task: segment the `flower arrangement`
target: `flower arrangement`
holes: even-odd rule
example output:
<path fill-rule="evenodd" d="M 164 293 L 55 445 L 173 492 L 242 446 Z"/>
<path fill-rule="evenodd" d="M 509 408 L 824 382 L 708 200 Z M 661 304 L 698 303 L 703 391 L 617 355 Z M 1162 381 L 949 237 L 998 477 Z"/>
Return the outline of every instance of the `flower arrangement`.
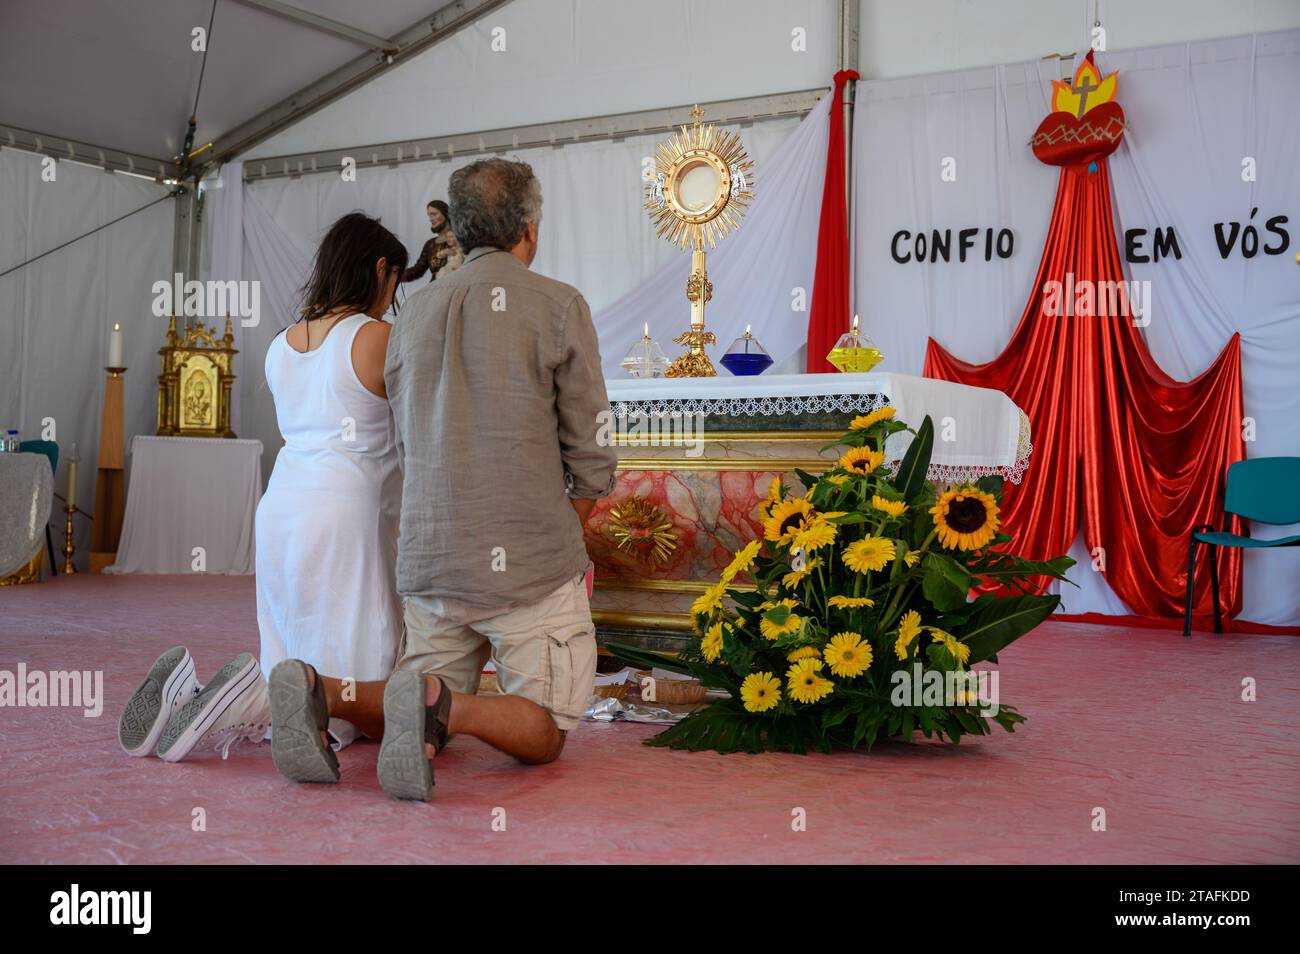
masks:
<path fill-rule="evenodd" d="M 1059 604 L 1059 596 L 1039 594 L 1035 580 L 1062 579 L 1073 561 L 1066 556 L 1035 562 L 996 550 L 1011 539 L 999 530 L 1002 478 L 984 477 L 974 484 L 939 491 L 926 479 L 933 443 L 933 424 L 928 416 L 916 431 L 896 419 L 894 407 L 884 407 L 855 419 L 835 447 L 845 448 L 834 467 L 820 476 L 794 471 L 806 490 L 800 497 L 776 477 L 761 508 L 763 538 L 748 542 L 692 608 L 699 644 L 675 657 L 611 643 L 611 650 L 630 661 L 692 675 L 707 687 L 727 692 L 647 742 L 654 746 L 726 752 L 831 750 L 834 746 L 870 747 L 881 738 L 922 733 L 957 743 L 963 734 L 987 734 L 993 721 L 1010 731 L 1025 718 L 1006 704 L 982 708 L 972 664 L 996 660 L 999 651 L 1046 619 Z M 905 429 L 915 435 L 895 473 L 886 466 L 884 448 L 889 436 Z M 920 693 L 918 681 L 945 690 Z M 737 582 L 744 575 L 754 580 L 752 589 Z"/>

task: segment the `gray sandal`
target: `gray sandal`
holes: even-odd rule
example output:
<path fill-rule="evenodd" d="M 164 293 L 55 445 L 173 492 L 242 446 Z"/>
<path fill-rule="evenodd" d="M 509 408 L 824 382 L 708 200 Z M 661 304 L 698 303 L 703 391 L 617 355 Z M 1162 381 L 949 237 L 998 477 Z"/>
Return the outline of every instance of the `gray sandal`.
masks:
<path fill-rule="evenodd" d="M 317 672 L 314 688 L 309 689 L 308 665 L 300 660 L 290 659 L 281 662 L 274 667 L 268 680 L 272 719 L 272 757 L 277 768 L 285 777 L 297 782 L 338 783 L 340 774 L 336 754 L 322 739 L 320 733 L 328 728 L 329 717 L 325 694 L 320 677 Z"/>
<path fill-rule="evenodd" d="M 425 743 L 432 744 L 436 753 L 444 747 L 447 741 L 452 692 L 446 681 L 436 676 L 442 687 L 437 702 L 432 708 L 425 705 L 425 683 L 423 674 L 407 671 L 392 673 L 385 687 L 384 702 L 385 728 L 377 765 L 379 781 L 386 792 L 396 798 L 429 801 L 434 781 L 432 764 L 425 752 Z"/>

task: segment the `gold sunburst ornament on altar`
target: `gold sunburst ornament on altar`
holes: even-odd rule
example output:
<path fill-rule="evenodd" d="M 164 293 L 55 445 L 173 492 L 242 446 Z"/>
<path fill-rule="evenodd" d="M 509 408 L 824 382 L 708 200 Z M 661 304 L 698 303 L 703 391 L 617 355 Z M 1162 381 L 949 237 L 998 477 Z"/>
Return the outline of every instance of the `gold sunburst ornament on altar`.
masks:
<path fill-rule="evenodd" d="M 646 208 L 659 236 L 692 253 L 692 269 L 685 289 L 691 305 L 691 328 L 672 340 L 688 348 L 665 372 L 666 377 L 712 376 L 716 373 L 703 347 L 716 341 L 714 334 L 704 330 L 705 304 L 712 298 L 712 285 L 706 272 L 706 248 L 713 249 L 719 240 L 739 228 L 745 210 L 753 196 L 753 166 L 737 134 L 702 122 L 703 111 L 697 104 L 691 112 L 692 124 L 683 126 L 656 149 L 654 176 L 646 182 Z"/>
<path fill-rule="evenodd" d="M 631 496 L 612 506 L 604 530 L 617 549 L 628 553 L 643 561 L 652 568 L 657 568 L 665 564 L 677 546 L 677 535 L 674 531 L 672 521 L 659 507 L 642 497 Z"/>

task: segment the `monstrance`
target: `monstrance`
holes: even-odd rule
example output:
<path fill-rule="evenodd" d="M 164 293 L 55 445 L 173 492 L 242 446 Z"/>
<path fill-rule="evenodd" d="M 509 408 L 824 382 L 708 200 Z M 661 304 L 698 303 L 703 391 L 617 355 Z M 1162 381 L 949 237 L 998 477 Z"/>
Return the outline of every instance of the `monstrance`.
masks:
<path fill-rule="evenodd" d="M 661 237 L 692 252 L 692 267 L 685 291 L 691 306 L 691 328 L 672 340 L 688 348 L 665 372 L 666 377 L 691 377 L 714 376 L 716 372 L 703 347 L 716 341 L 714 334 L 704 330 L 705 305 L 712 297 L 712 285 L 707 276 L 705 248 L 714 249 L 719 239 L 739 228 L 740 220 L 752 197 L 753 165 L 736 133 L 726 132 L 716 126 L 701 123 L 703 112 L 697 104 L 690 113 L 693 120 L 657 148 L 654 179 L 646 183 L 646 208 Z"/>

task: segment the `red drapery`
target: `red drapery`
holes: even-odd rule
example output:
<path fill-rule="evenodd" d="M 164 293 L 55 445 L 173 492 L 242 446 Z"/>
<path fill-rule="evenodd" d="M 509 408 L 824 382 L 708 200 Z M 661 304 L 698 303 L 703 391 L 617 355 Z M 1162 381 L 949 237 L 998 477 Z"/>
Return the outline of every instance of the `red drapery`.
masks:
<path fill-rule="evenodd" d="M 842 98 L 845 84 L 860 77 L 856 70 L 841 70 L 834 75 L 834 92 L 829 120 L 828 152 L 821 210 L 813 291 L 809 314 L 806 368 L 810 374 L 837 371 L 825 358 L 841 334 L 849 330 L 849 249 L 846 208 L 844 131 Z"/>
<path fill-rule="evenodd" d="M 1042 260 L 1023 317 L 1003 353 L 986 365 L 963 363 L 930 338 L 924 372 L 927 376 L 1003 391 L 1025 411 L 1031 422 L 1034 455 L 1022 485 L 1005 485 L 1002 526 L 1013 538 L 1008 550 L 1038 560 L 1067 552 L 1081 523 L 1088 552 L 1100 557 L 1107 584 L 1139 616 L 1181 616 L 1185 596 L 1188 542 L 1198 523 L 1222 528 L 1222 490 L 1228 465 L 1244 458 L 1239 337 L 1235 334 L 1212 365 L 1192 382 L 1176 382 L 1158 367 L 1131 317 L 1059 317 L 1045 287 L 1047 282 L 1118 281 L 1124 278 L 1114 232 L 1107 164 L 1101 159 L 1091 173 L 1082 168 L 1063 168 Z M 1221 597 L 1230 617 L 1241 607 L 1241 551 L 1219 548 Z M 1207 547 L 1199 553 L 1194 614 L 1203 618 L 1211 614 Z M 1178 320 L 1167 313 L 1156 320 Z"/>

